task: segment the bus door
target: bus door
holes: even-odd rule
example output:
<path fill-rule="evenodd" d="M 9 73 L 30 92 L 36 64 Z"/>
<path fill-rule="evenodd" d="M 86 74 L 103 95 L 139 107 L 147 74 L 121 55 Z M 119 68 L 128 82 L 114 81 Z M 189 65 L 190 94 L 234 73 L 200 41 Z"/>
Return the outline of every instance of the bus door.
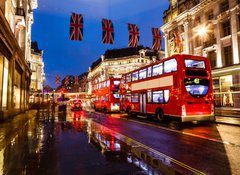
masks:
<path fill-rule="evenodd" d="M 146 112 L 146 93 L 140 93 L 140 112 L 145 114 Z"/>

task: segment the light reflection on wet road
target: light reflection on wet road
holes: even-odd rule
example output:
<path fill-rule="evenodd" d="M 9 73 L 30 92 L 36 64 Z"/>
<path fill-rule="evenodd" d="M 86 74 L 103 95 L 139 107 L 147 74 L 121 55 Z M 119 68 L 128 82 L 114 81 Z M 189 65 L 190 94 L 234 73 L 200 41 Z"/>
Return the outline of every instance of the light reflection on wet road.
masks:
<path fill-rule="evenodd" d="M 53 175 L 58 174 L 82 174 L 90 175 L 109 174 L 123 175 L 128 174 L 149 174 L 145 172 L 159 173 L 139 161 L 130 154 L 127 154 L 129 149 L 126 144 L 116 139 L 112 136 L 106 133 L 102 133 L 96 129 L 95 131 L 90 130 L 92 127 L 91 120 L 84 120 L 82 112 L 73 112 L 75 113 L 70 113 L 66 116 L 62 115 L 53 118 L 52 116 L 48 115 L 40 116 L 36 118 L 32 118 L 18 133 L 0 152 L 0 162 L 1 170 L 0 174 L 10 175 L 19 174 L 49 174 Z M 137 161 L 138 166 L 135 166 Z M 1 131 L 5 130 L 3 127 Z"/>
<path fill-rule="evenodd" d="M 207 174 L 238 174 L 239 170 L 239 160 L 237 156 L 239 152 L 239 139 L 233 136 L 239 133 L 238 127 L 224 127 L 223 125 L 211 124 L 189 125 L 176 126 L 170 123 L 157 125 L 150 121 L 144 122 L 127 117 L 121 120 L 123 114 L 102 114 L 91 112 L 72 112 L 68 111 L 66 115 L 56 113 L 54 118 L 50 115 L 41 115 L 37 118 L 32 118 L 29 123 L 25 124 L 24 129 L 17 131 L 19 123 L 24 125 L 24 121 L 16 122 L 10 133 L 6 128 L 10 126 L 6 123 L 0 127 L 0 148 L 5 148 L 0 150 L 0 165 L 2 174 L 145 174 L 153 174 L 159 164 L 159 160 L 150 158 L 145 153 L 152 148 L 162 153 L 182 162 Z M 116 132 L 122 135 L 130 137 L 125 143 L 120 139 L 107 134 L 107 129 L 94 129 L 90 121 L 94 121 L 100 123 L 109 128 L 112 133 Z M 134 144 L 140 142 L 150 147 L 145 150 L 135 149 L 135 146 L 130 147 L 125 144 L 131 137 L 135 140 Z M 171 158 L 158 158 L 171 166 L 172 165 Z M 147 164 L 137 158 L 146 159 Z M 3 135 L 8 136 L 2 139 Z M 155 169 L 151 168 L 150 163 Z"/>

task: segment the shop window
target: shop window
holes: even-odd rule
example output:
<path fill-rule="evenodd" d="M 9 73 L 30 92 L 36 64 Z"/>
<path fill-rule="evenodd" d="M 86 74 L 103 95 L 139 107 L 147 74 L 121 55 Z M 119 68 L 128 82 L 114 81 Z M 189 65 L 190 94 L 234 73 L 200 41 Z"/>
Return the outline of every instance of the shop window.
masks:
<path fill-rule="evenodd" d="M 224 47 L 224 66 L 228 66 L 233 64 L 233 61 L 232 48 L 231 46 L 226 46 L 228 47 Z"/>
<path fill-rule="evenodd" d="M 231 106 L 235 105 L 233 103 L 233 95 L 231 89 L 231 88 L 233 84 L 233 80 L 232 75 L 226 75 L 228 76 L 224 76 L 220 77 L 221 92 L 222 100 L 222 106 Z"/>
<path fill-rule="evenodd" d="M 2 107 L 6 108 L 7 106 L 7 96 L 8 82 L 9 66 L 9 61 L 5 58 L 4 59 L 3 77 L 3 82 L 2 97 Z"/>

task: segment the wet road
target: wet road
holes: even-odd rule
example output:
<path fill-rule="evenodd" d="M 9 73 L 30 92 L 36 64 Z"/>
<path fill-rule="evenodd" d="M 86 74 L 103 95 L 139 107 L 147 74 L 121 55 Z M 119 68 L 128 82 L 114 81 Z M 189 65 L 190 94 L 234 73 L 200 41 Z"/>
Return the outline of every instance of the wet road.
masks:
<path fill-rule="evenodd" d="M 235 126 L 225 125 L 212 123 L 194 124 L 184 124 L 180 126 L 174 123 L 156 124 L 153 122 L 144 120 L 137 120 L 133 118 L 124 118 L 124 120 L 116 119 L 116 117 L 121 117 L 117 114 L 107 114 L 106 116 L 98 117 L 97 122 L 101 123 L 107 127 L 117 132 L 127 136 L 150 147 L 158 151 L 195 169 L 199 170 L 199 172 L 209 174 L 240 174 L 240 160 L 238 155 L 240 155 L 240 128 Z"/>
<path fill-rule="evenodd" d="M 92 112 L 74 112 L 68 111 L 66 116 L 57 114 L 53 117 L 45 114 L 38 117 L 31 115 L 25 119 L 15 120 L 15 124 L 11 125 L 7 122 L 0 125 L 0 165 L 2 174 L 154 174 L 158 174 L 157 166 L 162 167 L 161 162 L 158 162 L 156 157 L 170 167 L 179 166 L 190 171 L 181 171 L 185 174 L 240 174 L 239 166 L 240 162 L 238 155 L 240 155 L 240 141 L 239 137 L 240 131 L 239 127 L 217 124 L 189 124 L 177 125 L 173 122 L 162 124 L 142 119 L 138 119 L 119 114 L 104 114 Z M 155 153 L 154 158 L 148 157 L 147 152 Z M 175 174 L 168 170 L 161 172 L 167 174 Z M 101 126 L 94 126 L 99 122 Z M 144 161 L 138 160 L 141 157 Z M 22 129 L 17 129 L 22 125 Z M 11 131 L 8 127 L 12 127 Z"/>

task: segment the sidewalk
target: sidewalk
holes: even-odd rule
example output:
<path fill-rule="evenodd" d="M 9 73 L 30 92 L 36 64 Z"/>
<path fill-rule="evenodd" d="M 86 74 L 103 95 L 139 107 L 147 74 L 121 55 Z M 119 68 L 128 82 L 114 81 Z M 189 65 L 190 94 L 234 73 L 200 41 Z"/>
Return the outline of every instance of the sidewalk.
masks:
<path fill-rule="evenodd" d="M 217 123 L 228 124 L 233 125 L 240 126 L 240 109 L 238 108 L 221 107 L 216 107 L 215 110 L 215 115 L 216 121 Z"/>
<path fill-rule="evenodd" d="M 15 116 L 11 119 L 8 119 L 3 122 L 0 123 L 0 150 L 2 150 L 3 149 L 5 145 L 9 144 L 12 140 L 11 139 L 16 137 L 20 131 L 24 128 L 29 121 L 30 120 L 36 116 L 37 111 L 35 110 L 28 110 L 30 111 L 26 111 L 26 113 L 19 114 Z"/>

